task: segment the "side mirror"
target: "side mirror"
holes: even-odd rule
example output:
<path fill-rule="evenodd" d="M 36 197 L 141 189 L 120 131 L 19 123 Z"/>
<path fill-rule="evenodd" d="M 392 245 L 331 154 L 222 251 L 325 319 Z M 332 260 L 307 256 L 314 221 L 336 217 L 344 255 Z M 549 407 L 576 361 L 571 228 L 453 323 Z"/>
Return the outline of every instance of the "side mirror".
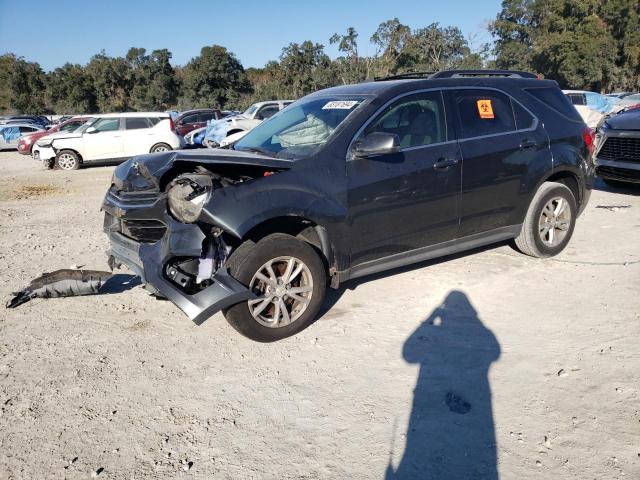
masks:
<path fill-rule="evenodd" d="M 90 134 L 97 133 L 97 131 L 95 127 L 91 126 L 86 129 L 85 133 Z"/>
<path fill-rule="evenodd" d="M 381 132 L 375 132 L 370 134 L 361 140 L 357 141 L 352 148 L 352 153 L 354 158 L 366 158 L 374 156 L 397 153 L 400 149 L 399 138 L 396 134 Z"/>

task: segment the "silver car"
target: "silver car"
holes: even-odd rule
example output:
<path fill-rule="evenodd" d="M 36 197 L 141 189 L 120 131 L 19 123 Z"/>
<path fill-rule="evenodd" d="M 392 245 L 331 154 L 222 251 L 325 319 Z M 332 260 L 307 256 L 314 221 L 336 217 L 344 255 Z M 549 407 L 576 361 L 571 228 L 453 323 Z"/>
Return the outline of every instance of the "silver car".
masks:
<path fill-rule="evenodd" d="M 37 125 L 29 123 L 9 123 L 0 125 L 0 150 L 9 149 L 15 149 L 17 148 L 20 137 L 45 130 L 43 128 Z"/>

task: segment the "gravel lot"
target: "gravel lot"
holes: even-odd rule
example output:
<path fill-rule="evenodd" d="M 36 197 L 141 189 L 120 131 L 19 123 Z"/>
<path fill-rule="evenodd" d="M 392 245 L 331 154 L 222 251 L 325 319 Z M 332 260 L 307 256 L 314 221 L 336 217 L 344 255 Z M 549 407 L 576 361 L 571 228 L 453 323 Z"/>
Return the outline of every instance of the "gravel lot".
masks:
<path fill-rule="evenodd" d="M 0 479 L 70 478 L 369 479 L 397 478 L 500 479 L 640 479 L 640 188 L 609 192 L 600 182 L 567 250 L 557 258 L 540 262 L 500 245 L 347 284 L 345 289 L 331 294 L 323 317 L 299 336 L 268 346 L 247 341 L 228 326 L 220 313 L 197 328 L 169 302 L 155 300 L 138 286 L 117 294 L 65 299 L 35 300 L 15 310 L 0 310 Z M 0 293 L 4 301 L 40 273 L 76 265 L 91 269 L 107 269 L 100 207 L 113 167 L 93 167 L 74 172 L 44 171 L 37 163 L 12 151 L 0 153 Z"/>

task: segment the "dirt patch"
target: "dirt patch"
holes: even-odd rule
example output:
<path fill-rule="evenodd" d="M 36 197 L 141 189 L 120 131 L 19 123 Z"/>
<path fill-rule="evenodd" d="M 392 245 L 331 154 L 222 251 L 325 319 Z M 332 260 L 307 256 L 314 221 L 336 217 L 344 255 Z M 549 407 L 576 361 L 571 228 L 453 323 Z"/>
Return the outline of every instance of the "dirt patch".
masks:
<path fill-rule="evenodd" d="M 63 193 L 63 190 L 59 187 L 49 184 L 34 184 L 32 185 L 21 185 L 6 193 L 4 200 L 23 200 L 34 199 L 59 195 Z"/>

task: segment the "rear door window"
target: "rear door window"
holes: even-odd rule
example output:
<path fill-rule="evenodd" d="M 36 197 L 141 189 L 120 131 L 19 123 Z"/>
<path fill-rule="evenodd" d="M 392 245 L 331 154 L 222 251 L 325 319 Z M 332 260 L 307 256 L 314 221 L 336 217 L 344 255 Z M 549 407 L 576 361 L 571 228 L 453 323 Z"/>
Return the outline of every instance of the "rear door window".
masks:
<path fill-rule="evenodd" d="M 534 116 L 530 113 L 516 101 L 512 100 L 512 105 L 516 123 L 516 129 L 521 130 L 532 128 L 534 125 L 535 120 Z"/>
<path fill-rule="evenodd" d="M 476 89 L 454 91 L 454 100 L 461 126 L 462 138 L 468 138 L 512 132 L 516 130 L 516 126 L 510 98 L 499 91 Z"/>
<path fill-rule="evenodd" d="M 125 119 L 125 129 L 128 130 L 142 129 L 149 128 L 150 126 L 148 119 L 143 117 L 133 117 Z"/>
<path fill-rule="evenodd" d="M 401 148 L 409 148 L 429 145 L 446 141 L 446 126 L 441 91 L 431 91 L 406 96 L 386 107 L 380 115 L 363 131 L 362 138 L 374 132 L 392 133 L 398 136 Z"/>

